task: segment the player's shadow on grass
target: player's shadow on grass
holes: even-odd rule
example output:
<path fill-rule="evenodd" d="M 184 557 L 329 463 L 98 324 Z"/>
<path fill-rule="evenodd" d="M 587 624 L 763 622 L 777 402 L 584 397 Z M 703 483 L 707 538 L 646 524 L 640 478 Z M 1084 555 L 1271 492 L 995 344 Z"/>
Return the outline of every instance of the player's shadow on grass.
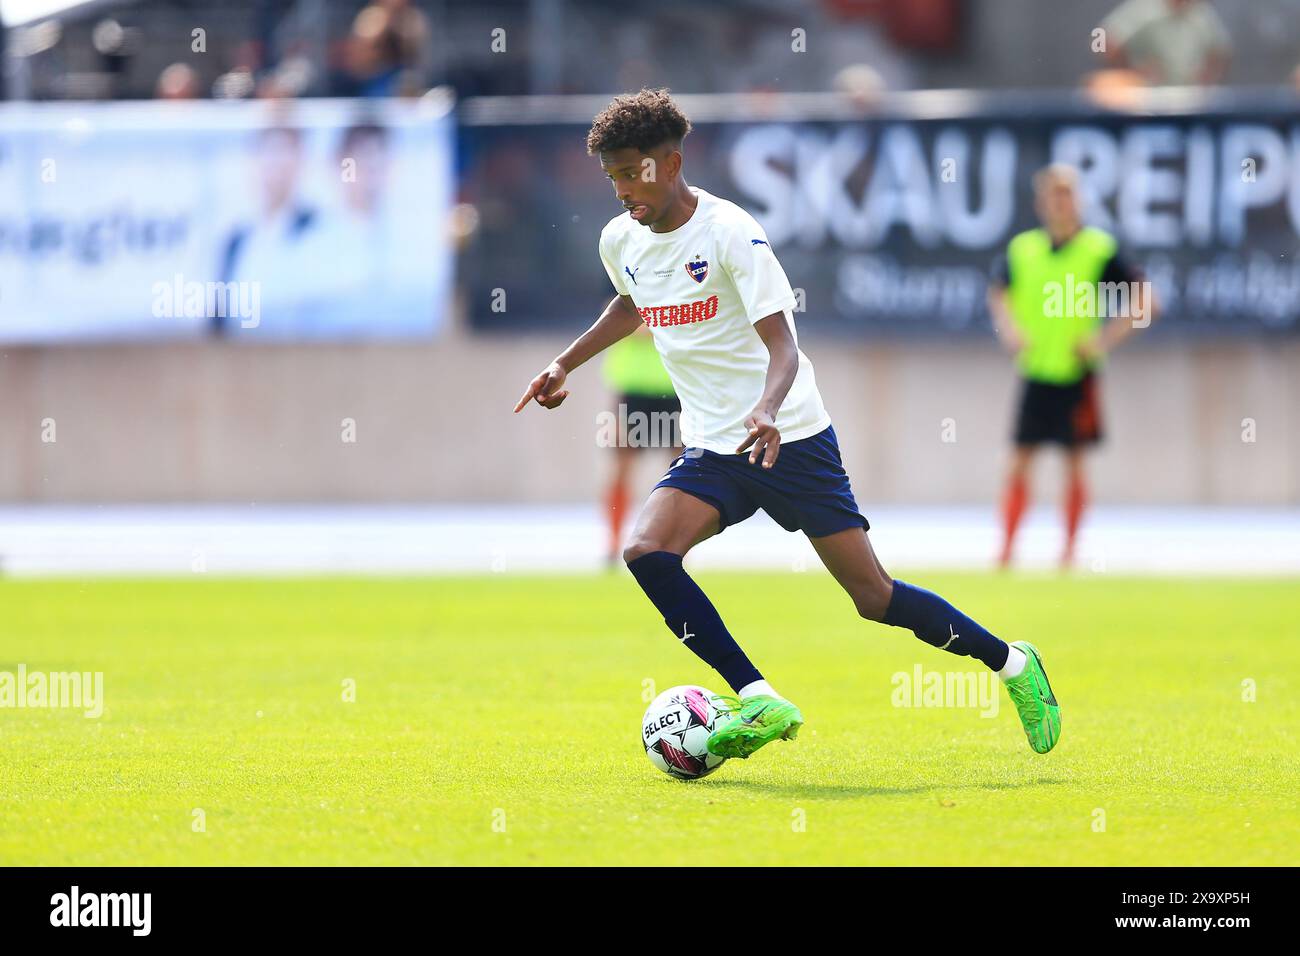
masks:
<path fill-rule="evenodd" d="M 1031 780 L 1011 781 L 966 782 L 957 784 L 940 784 L 905 787 L 896 787 L 869 785 L 801 783 L 796 785 L 732 779 L 709 780 L 707 786 L 761 792 L 777 796 L 823 799 L 854 799 L 876 796 L 903 796 L 933 793 L 939 795 L 970 790 L 1001 791 L 1048 785 L 1070 784 L 1075 781 L 1063 778 L 1039 777 Z"/>

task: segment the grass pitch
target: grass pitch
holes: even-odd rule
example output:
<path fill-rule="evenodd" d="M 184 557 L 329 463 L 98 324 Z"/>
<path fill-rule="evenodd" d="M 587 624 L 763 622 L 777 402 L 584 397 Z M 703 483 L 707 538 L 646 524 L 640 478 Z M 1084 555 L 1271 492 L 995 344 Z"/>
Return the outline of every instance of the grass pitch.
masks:
<path fill-rule="evenodd" d="M 902 577 L 935 589 L 1006 639 L 1029 638 L 1041 648 L 1063 711 L 1063 741 L 1047 757 L 1032 754 L 1003 691 L 995 718 L 970 707 L 896 707 L 897 674 L 982 668 L 925 646 L 906 632 L 862 621 L 827 574 L 810 574 L 697 574 L 745 648 L 775 686 L 800 704 L 808 722 L 797 742 L 773 744 L 748 761 L 732 760 L 706 780 L 683 784 L 652 769 L 638 739 L 644 691 L 692 681 L 722 691 L 721 681 L 670 635 L 629 576 L 373 579 L 0 582 L 0 671 L 103 671 L 106 704 L 99 720 L 71 710 L 0 709 L 0 865 L 451 864 L 980 864 L 1300 864 L 1300 581 L 911 574 Z"/>

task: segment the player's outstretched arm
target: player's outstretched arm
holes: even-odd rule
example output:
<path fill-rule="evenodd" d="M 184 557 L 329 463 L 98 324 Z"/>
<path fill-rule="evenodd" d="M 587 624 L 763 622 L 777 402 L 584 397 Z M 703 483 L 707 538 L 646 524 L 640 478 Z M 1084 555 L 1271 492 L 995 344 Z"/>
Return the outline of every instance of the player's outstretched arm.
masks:
<path fill-rule="evenodd" d="M 635 331 L 643 322 L 631 297 L 619 295 L 614 297 L 596 322 L 547 367 L 533 379 L 514 408 L 514 412 L 518 414 L 532 399 L 547 409 L 558 407 L 570 393 L 562 387 L 569 373 L 611 345 Z"/>
<path fill-rule="evenodd" d="M 761 461 L 764 468 L 771 468 L 779 455 L 780 433 L 775 424 L 776 416 L 794 381 L 798 368 L 798 349 L 783 312 L 778 312 L 760 319 L 754 327 L 767 348 L 770 356 L 764 391 L 758 403 L 744 421 L 748 436 L 737 449 L 738 454 L 750 448 L 749 463 Z"/>

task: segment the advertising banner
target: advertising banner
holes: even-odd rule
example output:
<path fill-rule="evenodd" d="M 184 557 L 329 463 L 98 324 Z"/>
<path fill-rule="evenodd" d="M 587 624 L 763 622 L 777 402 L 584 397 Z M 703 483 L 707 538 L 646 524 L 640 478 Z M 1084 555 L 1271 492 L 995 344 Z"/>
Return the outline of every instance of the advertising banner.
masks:
<path fill-rule="evenodd" d="M 452 196 L 454 124 L 448 105 L 323 100 L 276 106 L 261 102 L 139 103 L 10 105 L 0 113 L 0 342 L 30 343 L 82 340 L 233 336 L 259 341 L 429 338 L 446 320 L 453 264 L 447 224 Z"/>
<path fill-rule="evenodd" d="M 985 295 L 992 265 L 1014 233 L 1035 226 L 1031 175 L 1050 161 L 1069 163 L 1081 171 L 1087 221 L 1115 234 L 1122 254 L 1152 281 L 1166 318 L 1157 334 L 1294 332 L 1300 325 L 1300 123 L 1294 111 L 1272 108 L 1228 114 L 1153 116 L 1025 110 L 969 112 L 956 119 L 878 117 L 836 122 L 710 122 L 698 124 L 685 143 L 684 172 L 688 182 L 742 205 L 760 221 L 803 303 L 801 321 L 849 334 L 936 336 L 990 334 Z M 585 155 L 585 126 L 524 125 L 463 127 L 467 197 L 482 213 L 478 240 L 461 264 L 474 326 L 483 329 L 556 325 L 577 329 L 592 320 L 612 294 L 597 257 L 597 240 L 604 223 L 621 212 L 595 158 Z"/>

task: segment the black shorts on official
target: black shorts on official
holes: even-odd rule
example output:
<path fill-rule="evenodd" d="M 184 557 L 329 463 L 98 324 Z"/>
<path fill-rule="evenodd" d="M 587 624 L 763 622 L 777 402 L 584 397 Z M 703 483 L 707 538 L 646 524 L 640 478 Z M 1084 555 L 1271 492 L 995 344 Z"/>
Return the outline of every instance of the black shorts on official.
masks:
<path fill-rule="evenodd" d="M 802 531 L 810 537 L 821 537 L 855 527 L 870 528 L 867 519 L 860 513 L 841 460 L 834 428 L 829 426 L 817 435 L 779 445 L 777 460 L 770 470 L 749 461 L 749 453 L 722 454 L 699 448 L 687 448 L 656 486 L 680 489 L 714 506 L 720 512 L 720 529 L 745 520 L 761 508 L 787 531 Z"/>
<path fill-rule="evenodd" d="M 1090 372 L 1077 382 L 1066 386 L 1027 380 L 1023 381 L 1014 439 L 1016 446 L 1033 446 L 1041 444 L 1058 444 L 1070 449 L 1095 444 L 1102 440 L 1102 429 L 1096 372 Z"/>
<path fill-rule="evenodd" d="M 660 431 L 662 420 L 655 416 L 671 416 L 671 441 L 666 445 L 635 445 L 631 447 L 661 447 L 674 448 L 681 445 L 680 421 L 681 404 L 675 396 L 658 396 L 630 393 L 622 393 L 617 400 L 626 415 L 625 428 L 632 434 L 640 421 L 646 435 L 667 434 Z"/>
<path fill-rule="evenodd" d="M 668 396 L 653 396 L 629 393 L 623 393 L 618 400 L 619 404 L 624 405 L 629 415 L 635 412 L 639 412 L 648 415 L 657 413 L 666 414 L 680 414 L 681 408 L 680 402 L 676 397 Z"/>

